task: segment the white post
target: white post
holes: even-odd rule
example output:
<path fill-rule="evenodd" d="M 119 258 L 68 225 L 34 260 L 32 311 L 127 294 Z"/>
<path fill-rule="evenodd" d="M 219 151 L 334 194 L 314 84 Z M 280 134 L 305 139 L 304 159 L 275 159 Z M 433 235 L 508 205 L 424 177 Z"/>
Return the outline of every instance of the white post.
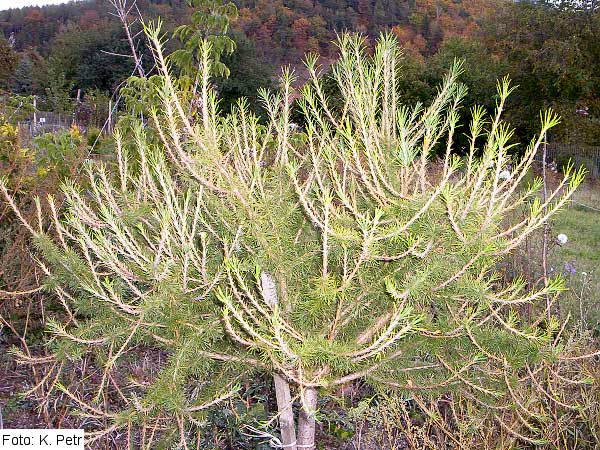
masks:
<path fill-rule="evenodd" d="M 33 122 L 31 131 L 33 135 L 35 132 L 37 125 L 37 96 L 34 95 L 33 98 Z"/>
<path fill-rule="evenodd" d="M 107 126 L 107 130 L 109 134 L 112 133 L 112 101 L 113 100 L 109 99 L 108 113 Z"/>
<path fill-rule="evenodd" d="M 76 125 L 76 115 L 78 111 L 80 102 L 81 90 L 82 89 L 78 89 L 77 92 L 76 103 L 75 107 L 73 111 L 72 120 L 72 125 Z"/>

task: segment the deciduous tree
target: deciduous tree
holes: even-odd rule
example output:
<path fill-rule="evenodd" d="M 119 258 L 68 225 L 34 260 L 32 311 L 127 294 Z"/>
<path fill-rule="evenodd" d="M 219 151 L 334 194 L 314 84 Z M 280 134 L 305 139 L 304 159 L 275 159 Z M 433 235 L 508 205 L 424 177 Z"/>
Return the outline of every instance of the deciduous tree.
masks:
<path fill-rule="evenodd" d="M 18 57 L 16 53 L 9 44 L 7 40 L 0 36 L 0 87 L 5 87 L 8 83 L 13 74 L 17 67 L 18 61 Z"/>

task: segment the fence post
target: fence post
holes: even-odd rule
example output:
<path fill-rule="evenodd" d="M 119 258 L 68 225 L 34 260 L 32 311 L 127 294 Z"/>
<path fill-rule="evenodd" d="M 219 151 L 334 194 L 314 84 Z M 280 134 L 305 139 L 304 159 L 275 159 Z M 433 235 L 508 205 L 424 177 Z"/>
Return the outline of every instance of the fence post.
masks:
<path fill-rule="evenodd" d="M 548 281 L 548 272 L 547 268 L 548 252 L 549 227 L 547 221 L 545 221 L 543 226 L 542 249 L 542 276 L 544 287 L 547 287 Z M 547 189 L 547 133 L 544 137 L 543 151 L 542 156 L 542 176 L 543 180 L 542 203 L 546 202 L 548 194 Z M 550 296 L 546 294 L 546 312 L 548 323 L 551 319 L 551 303 Z"/>
<path fill-rule="evenodd" d="M 81 90 L 82 89 L 78 89 L 77 91 L 76 104 L 74 110 L 73 109 L 72 124 L 70 125 L 76 125 L 76 115 L 78 111 L 80 102 Z"/>
<path fill-rule="evenodd" d="M 37 97 L 35 94 L 33 97 L 33 123 L 31 129 L 31 133 L 34 134 L 35 134 L 37 123 Z"/>
<path fill-rule="evenodd" d="M 108 114 L 107 126 L 107 130 L 109 134 L 112 133 L 112 101 L 113 100 L 109 99 Z"/>

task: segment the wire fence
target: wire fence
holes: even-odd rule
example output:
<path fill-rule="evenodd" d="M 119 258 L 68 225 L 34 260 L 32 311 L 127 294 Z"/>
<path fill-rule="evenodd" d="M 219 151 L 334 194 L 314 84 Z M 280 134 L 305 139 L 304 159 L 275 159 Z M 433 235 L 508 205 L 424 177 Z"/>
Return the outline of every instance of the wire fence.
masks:
<path fill-rule="evenodd" d="M 110 121 L 111 101 L 107 98 L 94 98 L 82 100 L 73 98 L 61 98 L 42 96 L 0 96 L 0 107 L 9 120 L 18 126 L 22 134 L 31 137 L 67 129 L 75 125 L 83 131 L 93 128 L 103 129 L 105 124 Z M 111 131 L 110 127 L 105 131 Z"/>
<path fill-rule="evenodd" d="M 75 121 L 72 114 L 66 113 L 57 113 L 49 111 L 36 111 L 35 115 L 32 113 L 22 121 L 17 122 L 19 126 L 24 129 L 33 136 L 60 131 L 61 130 L 67 129 L 76 124 L 79 128 L 83 127 Z"/>
<path fill-rule="evenodd" d="M 588 170 L 587 178 L 600 179 L 600 146 L 586 146 L 575 144 L 549 143 L 546 149 L 547 153 L 546 160 L 548 164 L 555 164 L 558 170 L 565 166 L 571 161 L 577 167 L 583 166 Z M 536 154 L 536 159 L 541 162 L 542 158 L 542 152 L 541 150 Z"/>
<path fill-rule="evenodd" d="M 0 108 L 8 115 L 12 122 L 18 125 L 22 136 L 30 138 L 43 134 L 68 129 L 74 125 L 83 131 L 96 127 L 104 133 L 111 133 L 114 120 L 115 108 L 118 104 L 118 99 L 114 103 L 107 97 L 102 98 L 95 95 L 87 96 L 82 100 L 78 98 L 64 98 L 49 96 L 18 96 L 0 95 Z M 587 178 L 596 180 L 600 179 L 600 146 L 587 146 L 576 144 L 548 143 L 546 149 L 546 162 L 559 171 L 571 161 L 576 167 L 583 166 L 587 169 Z M 542 158 L 542 152 L 540 148 L 535 159 L 541 164 Z"/>

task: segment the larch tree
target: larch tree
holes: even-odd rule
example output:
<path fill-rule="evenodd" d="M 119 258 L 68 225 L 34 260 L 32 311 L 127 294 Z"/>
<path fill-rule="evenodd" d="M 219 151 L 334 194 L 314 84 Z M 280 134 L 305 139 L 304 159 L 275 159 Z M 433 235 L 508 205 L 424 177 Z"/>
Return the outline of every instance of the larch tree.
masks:
<path fill-rule="evenodd" d="M 243 101 L 226 118 L 219 115 L 218 98 L 211 84 L 211 43 L 200 42 L 199 109 L 192 115 L 164 56 L 158 27 L 147 29 L 160 75 L 151 86 L 160 104 L 149 105 L 150 117 L 127 130 L 134 143 L 125 142 L 117 130 L 114 169 L 99 161 L 85 165 L 86 184 L 64 183 L 64 212 L 49 198 L 54 226 L 49 231 L 27 223 L 37 245 L 40 265 L 47 275 L 46 288 L 58 296 L 67 312 L 48 323 L 54 355 L 40 362 L 51 365 L 47 379 L 64 392 L 85 415 L 108 424 L 101 433 L 142 427 L 144 449 L 158 436 L 169 436 L 187 449 L 191 430 L 202 423 L 209 409 L 239 392 L 241 382 L 262 371 L 274 375 L 282 446 L 291 449 L 315 449 L 315 419 L 320 395 L 359 378 L 380 389 L 393 389 L 413 395 L 459 392 L 487 405 L 511 396 L 523 370 L 536 362 L 556 357 L 560 323 L 541 314 L 531 323 L 520 315 L 530 303 L 546 311 L 564 285 L 559 277 L 532 291 L 520 277 L 506 284 L 498 275 L 498 263 L 563 206 L 582 179 L 582 172 L 570 170 L 544 203 L 538 194 L 542 182 L 523 183 L 545 134 L 559 121 L 551 111 L 541 115 L 541 132 L 516 159 L 512 157 L 511 128 L 500 118 L 511 88 L 507 79 L 498 83 L 496 112 L 489 120 L 482 108 L 473 109 L 469 150 L 463 158 L 454 153 L 453 142 L 465 89 L 458 81 L 460 64 L 453 66 L 430 105 L 404 105 L 396 90 L 400 51 L 394 37 L 383 35 L 370 56 L 361 37 L 342 35 L 339 42 L 340 55 L 332 70 L 343 100 L 343 109 L 333 112 L 323 92 L 317 58 L 309 55 L 305 64 L 312 80 L 295 93 L 291 71 L 283 70 L 280 92 L 261 92 L 270 121 L 262 125 Z M 102 371 L 96 392 L 75 392 L 60 383 L 61 373 L 87 354 Z M 145 353 L 165 362 L 142 378 L 128 372 L 131 358 Z M 300 134 L 290 121 L 291 101 L 297 97 L 307 124 Z M 108 390 L 117 396 L 114 402 L 101 401 Z M 291 406 L 296 400 L 300 406 L 297 418 Z"/>

